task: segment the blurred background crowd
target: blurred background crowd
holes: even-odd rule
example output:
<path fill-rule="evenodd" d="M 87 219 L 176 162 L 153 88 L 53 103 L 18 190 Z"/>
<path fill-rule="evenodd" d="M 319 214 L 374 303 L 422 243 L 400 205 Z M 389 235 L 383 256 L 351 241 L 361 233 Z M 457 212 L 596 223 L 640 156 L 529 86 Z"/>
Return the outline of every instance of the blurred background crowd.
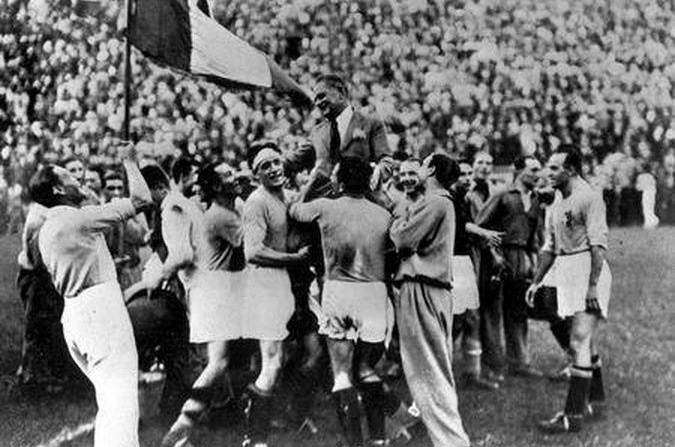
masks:
<path fill-rule="evenodd" d="M 629 225 L 642 223 L 639 203 L 644 191 L 655 195 L 656 213 L 663 223 L 675 223 L 675 13 L 671 0 L 465 0 L 355 0 L 347 2 L 324 0 L 211 0 L 212 14 L 229 30 L 270 55 L 296 80 L 309 87 L 320 72 L 336 71 L 350 81 L 354 106 L 379 115 L 387 124 L 390 142 L 400 157 L 443 151 L 468 157 L 481 148 L 490 150 L 497 165 L 509 165 L 518 153 L 545 155 L 561 143 L 577 143 L 586 157 L 586 176 L 605 192 L 610 224 Z M 124 41 L 117 24 L 122 1 L 104 0 L 102 9 L 86 17 L 78 13 L 70 0 L 0 0 L 0 232 L 18 231 L 23 217 L 26 183 L 38 162 L 61 162 L 74 156 L 102 171 L 115 167 L 114 139 L 120 135 L 123 122 L 124 96 L 123 61 Z M 250 142 L 261 137 L 274 138 L 284 149 L 304 144 L 317 116 L 297 109 L 287 100 L 271 91 L 228 91 L 209 83 L 156 66 L 134 51 L 132 73 L 131 133 L 144 157 L 163 163 L 185 153 L 204 160 L 221 159 L 239 165 Z"/>

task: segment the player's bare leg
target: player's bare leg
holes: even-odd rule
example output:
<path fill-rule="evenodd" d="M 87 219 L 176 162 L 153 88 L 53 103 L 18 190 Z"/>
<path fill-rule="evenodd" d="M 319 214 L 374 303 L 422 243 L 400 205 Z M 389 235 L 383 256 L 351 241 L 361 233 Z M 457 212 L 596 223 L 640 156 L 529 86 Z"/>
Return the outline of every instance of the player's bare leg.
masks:
<path fill-rule="evenodd" d="M 196 423 L 208 408 L 213 397 L 213 391 L 217 381 L 223 378 L 228 366 L 228 341 L 217 341 L 209 343 L 207 347 L 208 363 L 193 385 L 188 400 L 184 403 L 179 416 L 163 439 L 161 447 L 171 447 L 188 445 L 189 437 Z"/>

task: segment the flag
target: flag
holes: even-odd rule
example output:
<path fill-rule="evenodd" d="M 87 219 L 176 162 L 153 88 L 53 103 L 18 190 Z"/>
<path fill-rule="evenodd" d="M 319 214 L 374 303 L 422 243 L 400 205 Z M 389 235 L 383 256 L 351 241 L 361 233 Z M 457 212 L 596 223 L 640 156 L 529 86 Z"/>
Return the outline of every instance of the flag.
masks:
<path fill-rule="evenodd" d="M 299 105 L 311 107 L 312 102 L 308 93 L 287 75 L 272 58 L 247 43 L 226 29 L 211 17 L 209 5 L 206 0 L 132 0 L 129 22 L 126 28 L 126 34 L 132 44 L 146 56 L 157 63 L 191 74 L 204 77 L 211 81 L 226 87 L 252 89 L 260 87 L 276 89 L 287 94 Z"/>

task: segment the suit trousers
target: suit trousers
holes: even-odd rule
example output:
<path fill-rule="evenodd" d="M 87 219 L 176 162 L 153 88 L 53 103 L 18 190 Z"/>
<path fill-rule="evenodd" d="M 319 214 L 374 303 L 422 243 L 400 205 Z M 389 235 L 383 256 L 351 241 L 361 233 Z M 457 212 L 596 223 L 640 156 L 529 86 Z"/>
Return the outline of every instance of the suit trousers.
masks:
<path fill-rule="evenodd" d="M 503 343 L 503 297 L 501 287 L 501 276 L 493 264 L 493 259 L 489 250 L 482 250 L 480 256 L 478 285 L 479 289 L 480 306 L 479 310 L 480 320 L 480 340 L 483 350 L 482 361 L 485 368 L 494 372 L 502 372 L 505 364 L 505 359 Z"/>
<path fill-rule="evenodd" d="M 521 279 L 517 279 L 505 278 L 503 282 L 503 307 L 506 353 L 506 361 L 510 367 L 528 366 L 530 362 L 529 353 L 527 343 L 528 322 L 527 305 L 525 302 L 525 294 L 531 282 Z"/>
<path fill-rule="evenodd" d="M 404 282 L 401 287 L 396 308 L 402 363 L 407 382 L 413 399 L 420 411 L 422 419 L 434 446 L 439 447 L 461 447 L 470 445 L 468 436 L 464 430 L 458 407 L 458 402 L 452 370 L 452 325 L 453 319 L 451 294 L 448 290 L 414 282 Z"/>
<path fill-rule="evenodd" d="M 88 288 L 74 298 L 66 298 L 62 320 L 64 335 L 71 357 L 94 385 L 98 409 L 95 426 L 94 447 L 139 447 L 138 430 L 139 409 L 138 402 L 138 357 L 132 327 L 118 282 L 112 281 Z"/>

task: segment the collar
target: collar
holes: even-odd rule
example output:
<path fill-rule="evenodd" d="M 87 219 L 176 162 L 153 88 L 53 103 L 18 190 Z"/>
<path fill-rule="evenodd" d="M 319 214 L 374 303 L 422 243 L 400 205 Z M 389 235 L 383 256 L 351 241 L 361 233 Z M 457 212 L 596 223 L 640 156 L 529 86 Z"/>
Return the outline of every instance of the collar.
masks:
<path fill-rule="evenodd" d="M 354 114 L 354 110 L 351 105 L 347 105 L 340 114 L 336 117 L 336 121 L 341 138 L 343 141 L 347 130 L 348 126 Z"/>

